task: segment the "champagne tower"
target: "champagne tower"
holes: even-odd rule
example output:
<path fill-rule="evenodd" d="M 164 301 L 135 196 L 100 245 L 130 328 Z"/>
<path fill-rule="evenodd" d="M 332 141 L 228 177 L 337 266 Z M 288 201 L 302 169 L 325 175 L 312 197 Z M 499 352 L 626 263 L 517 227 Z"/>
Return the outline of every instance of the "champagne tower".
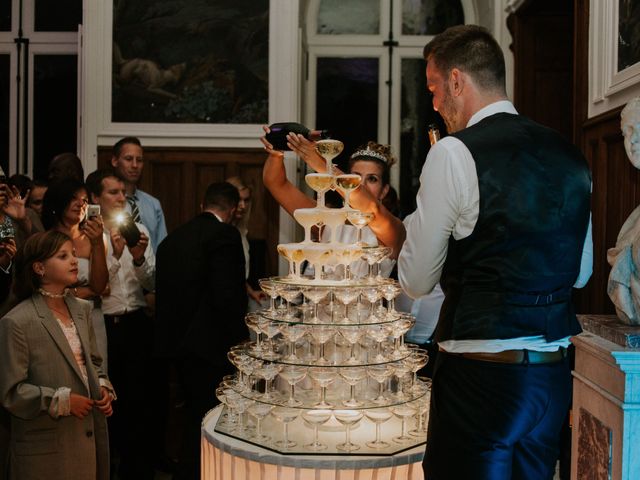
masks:
<path fill-rule="evenodd" d="M 332 159 L 342 151 L 342 143 L 335 140 L 319 140 L 316 148 L 327 161 L 327 172 L 307 174 L 306 183 L 318 193 L 317 208 L 297 209 L 293 216 L 305 230 L 304 242 L 278 245 L 278 253 L 289 261 L 289 275 L 260 280 L 261 288 L 270 296 L 270 307 L 247 315 L 246 324 L 257 336 L 257 342 L 247 342 L 233 348 L 227 356 L 239 372 L 223 381 L 215 392 L 225 408 L 215 428 L 217 432 L 285 454 L 391 455 L 426 442 L 426 420 L 430 387 L 428 381 L 416 377 L 416 372 L 428 362 L 426 351 L 404 344 L 404 335 L 415 322 L 412 316 L 395 310 L 394 299 L 401 292 L 398 282 L 380 276 L 380 263 L 392 253 L 388 247 L 366 244 L 361 239 L 361 230 L 374 219 L 372 214 L 353 209 L 349 205 L 349 194 L 361 185 L 359 175 L 333 175 Z M 330 189 L 338 189 L 345 197 L 344 208 L 325 208 L 323 195 Z M 351 243 L 340 243 L 335 232 L 347 222 L 357 228 L 357 240 Z M 325 243 L 311 240 L 314 227 L 329 230 L 322 235 L 330 240 Z M 313 274 L 303 271 L 303 265 L 313 266 Z M 363 275 L 356 274 L 355 270 L 369 271 Z M 356 269 L 359 262 L 369 268 Z"/>

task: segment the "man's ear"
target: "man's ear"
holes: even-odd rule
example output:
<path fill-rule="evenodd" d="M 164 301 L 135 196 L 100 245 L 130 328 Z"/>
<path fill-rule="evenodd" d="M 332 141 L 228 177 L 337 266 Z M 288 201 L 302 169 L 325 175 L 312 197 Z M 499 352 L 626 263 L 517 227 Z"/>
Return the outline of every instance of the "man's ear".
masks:
<path fill-rule="evenodd" d="M 232 223 L 230 222 L 234 219 L 236 211 L 237 211 L 237 207 L 233 207 L 229 210 L 228 215 L 227 223 Z"/>
<path fill-rule="evenodd" d="M 114 156 L 112 156 L 111 159 L 111 166 L 116 169 L 118 161 L 116 157 Z"/>
<path fill-rule="evenodd" d="M 457 68 L 454 67 L 450 72 L 449 81 L 449 85 L 451 93 L 454 97 L 459 96 L 462 92 L 464 88 L 466 81 L 466 75 Z"/>

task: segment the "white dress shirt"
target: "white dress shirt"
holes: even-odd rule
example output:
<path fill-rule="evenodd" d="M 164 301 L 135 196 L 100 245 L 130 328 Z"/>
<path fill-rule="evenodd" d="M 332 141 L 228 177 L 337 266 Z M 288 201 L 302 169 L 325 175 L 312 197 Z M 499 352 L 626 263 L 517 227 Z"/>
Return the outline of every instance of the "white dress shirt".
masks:
<path fill-rule="evenodd" d="M 133 258 L 126 245 L 119 260 L 113 256 L 113 245 L 109 239 L 107 251 L 107 264 L 109 275 L 110 294 L 102 297 L 102 310 L 105 315 L 121 315 L 147 306 L 142 289 L 150 291 L 155 290 L 155 255 L 150 243 L 147 248 L 144 255 L 145 259 L 141 266 L 134 266 Z M 139 230 L 149 237 L 148 229 L 139 223 L 135 223 Z"/>
<path fill-rule="evenodd" d="M 463 142 L 451 135 L 439 141 L 430 149 L 420 177 L 420 188 L 417 195 L 417 209 L 404 220 L 407 233 L 406 239 L 398 259 L 400 283 L 407 294 L 414 298 L 429 293 L 439 281 L 447 254 L 448 244 L 451 235 L 456 240 L 464 239 L 472 233 L 479 215 L 479 190 L 477 173 L 472 155 Z M 569 344 L 568 338 L 558 342 L 549 343 L 541 336 L 502 340 L 450 340 L 439 344 L 442 349 L 453 352 L 495 352 L 512 349 L 526 349 L 542 351 L 553 350 Z M 580 288 L 586 284 L 592 273 L 593 248 L 590 219 L 583 249 L 579 276 L 573 287 Z M 518 114 L 510 101 L 499 101 L 485 107 L 474 114 L 467 123 L 468 128 L 489 116 L 502 112 Z"/>

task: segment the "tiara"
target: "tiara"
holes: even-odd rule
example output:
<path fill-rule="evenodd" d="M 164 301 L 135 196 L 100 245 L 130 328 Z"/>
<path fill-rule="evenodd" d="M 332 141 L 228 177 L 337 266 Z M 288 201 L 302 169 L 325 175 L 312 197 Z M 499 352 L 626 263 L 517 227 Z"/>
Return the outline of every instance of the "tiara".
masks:
<path fill-rule="evenodd" d="M 371 157 L 379 160 L 387 164 L 388 160 L 384 155 L 368 148 L 364 149 L 358 150 L 351 155 L 350 159 L 361 157 Z"/>

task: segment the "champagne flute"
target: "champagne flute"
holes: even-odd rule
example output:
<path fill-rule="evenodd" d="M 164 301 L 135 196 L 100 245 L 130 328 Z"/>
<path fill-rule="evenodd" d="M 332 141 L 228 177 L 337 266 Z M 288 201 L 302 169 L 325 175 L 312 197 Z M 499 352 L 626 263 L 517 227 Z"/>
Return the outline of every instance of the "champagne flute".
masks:
<path fill-rule="evenodd" d="M 345 426 L 346 432 L 346 437 L 345 442 L 336 445 L 337 449 L 348 452 L 358 450 L 360 446 L 351 442 L 351 438 L 350 433 L 352 426 L 356 425 L 363 417 L 363 412 L 359 410 L 334 410 L 334 416 L 336 420 Z"/>
<path fill-rule="evenodd" d="M 356 245 L 363 247 L 370 246 L 362 241 L 362 229 L 370 223 L 374 218 L 374 214 L 370 212 L 364 212 L 357 210 L 347 211 L 347 218 L 350 223 L 357 229 L 357 238 Z"/>
<path fill-rule="evenodd" d="M 274 417 L 283 424 L 283 439 L 275 442 L 278 447 L 285 449 L 291 448 L 297 445 L 295 441 L 290 441 L 288 435 L 288 429 L 289 423 L 293 422 L 298 417 L 299 413 L 298 409 L 278 406 L 271 412 Z"/>
<path fill-rule="evenodd" d="M 317 194 L 317 206 L 320 210 L 325 208 L 325 195 L 326 191 L 330 190 L 333 184 L 333 176 L 329 173 L 310 173 L 305 176 L 305 180 L 309 187 L 313 189 Z"/>
<path fill-rule="evenodd" d="M 332 160 L 340 154 L 344 150 L 344 145 L 341 141 L 332 139 L 323 139 L 318 141 L 317 140 L 315 147 L 319 154 L 325 159 L 327 166 L 326 173 L 331 174 L 333 173 Z"/>
<path fill-rule="evenodd" d="M 367 442 L 366 445 L 371 448 L 378 449 L 386 448 L 391 445 L 381 439 L 381 424 L 389 420 L 394 414 L 387 408 L 377 408 L 375 409 L 368 409 L 364 411 L 365 417 L 375 424 L 376 433 L 376 437 L 374 441 Z"/>
<path fill-rule="evenodd" d="M 350 209 L 350 205 L 349 200 L 351 192 L 360 186 L 362 179 L 360 175 L 354 174 L 343 174 L 335 177 L 335 183 L 336 187 L 339 191 L 343 193 L 345 199 L 343 207 L 344 210 Z"/>
<path fill-rule="evenodd" d="M 305 422 L 312 426 L 314 430 L 314 438 L 312 442 L 303 446 L 310 450 L 317 451 L 324 450 L 328 448 L 326 444 L 321 443 L 319 440 L 319 427 L 328 421 L 331 417 L 333 411 L 326 409 L 315 409 L 311 410 L 307 410 L 303 411 L 302 416 Z"/>

